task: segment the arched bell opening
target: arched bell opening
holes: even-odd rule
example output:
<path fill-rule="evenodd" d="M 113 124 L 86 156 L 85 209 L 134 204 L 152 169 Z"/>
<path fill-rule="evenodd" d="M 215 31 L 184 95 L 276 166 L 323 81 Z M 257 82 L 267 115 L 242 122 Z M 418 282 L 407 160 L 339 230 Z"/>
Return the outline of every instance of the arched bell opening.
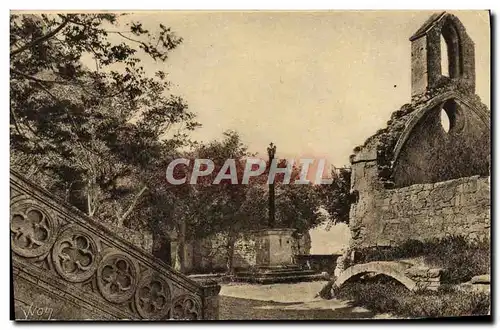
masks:
<path fill-rule="evenodd" d="M 443 27 L 441 31 L 440 42 L 441 40 L 440 50 L 441 48 L 441 71 L 442 75 L 447 76 L 451 78 L 460 78 L 463 74 L 463 70 L 462 49 L 460 40 L 459 35 L 455 26 L 449 20 Z"/>

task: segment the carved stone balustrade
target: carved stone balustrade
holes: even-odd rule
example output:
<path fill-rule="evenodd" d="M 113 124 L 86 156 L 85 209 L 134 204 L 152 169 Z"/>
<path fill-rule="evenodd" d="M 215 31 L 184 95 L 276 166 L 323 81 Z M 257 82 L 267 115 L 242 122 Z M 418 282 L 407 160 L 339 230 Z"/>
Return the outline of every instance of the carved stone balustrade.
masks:
<path fill-rule="evenodd" d="M 15 172 L 11 172 L 10 220 L 12 265 L 14 292 L 15 318 L 19 320 L 27 319 L 92 320 L 137 319 L 162 320 L 175 319 L 218 319 L 218 296 L 220 285 L 203 286 L 174 270 L 160 260 L 124 240 L 102 225 L 91 219 L 75 208 L 61 201 Z"/>

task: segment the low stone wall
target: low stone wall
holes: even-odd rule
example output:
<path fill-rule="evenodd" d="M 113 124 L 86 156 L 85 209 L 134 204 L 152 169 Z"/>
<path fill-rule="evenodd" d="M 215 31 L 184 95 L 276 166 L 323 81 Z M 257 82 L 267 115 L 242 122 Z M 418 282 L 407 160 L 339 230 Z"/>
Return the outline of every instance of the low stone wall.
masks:
<path fill-rule="evenodd" d="M 423 290 L 430 290 L 437 291 L 440 285 L 440 281 L 441 277 L 442 269 L 435 268 L 421 267 L 413 267 L 405 271 L 405 275 L 414 280 L 417 284 L 417 288 Z"/>
<path fill-rule="evenodd" d="M 226 270 L 227 247 L 226 249 L 227 235 L 222 234 L 218 234 L 204 239 L 199 243 L 195 242 L 188 242 L 186 245 L 186 272 L 191 273 L 201 273 L 222 272 Z M 257 253 L 255 236 L 251 233 L 241 233 L 236 242 L 233 257 L 233 265 L 236 270 L 244 270 L 254 267 L 257 263 Z M 308 233 L 299 239 L 295 239 L 293 243 L 293 253 L 308 254 L 310 250 L 310 238 Z"/>
<path fill-rule="evenodd" d="M 340 254 L 331 254 L 329 255 L 298 255 L 294 256 L 294 259 L 297 265 L 298 265 L 305 269 L 310 269 L 314 270 L 318 272 L 326 272 L 331 275 L 333 275 L 337 265 L 337 260 L 340 256 Z"/>
<path fill-rule="evenodd" d="M 353 247 L 384 246 L 392 246 L 410 239 L 424 240 L 452 235 L 458 235 L 467 237 L 471 239 L 480 239 L 489 238 L 490 232 L 490 188 L 489 177 L 472 176 L 443 182 L 424 184 L 417 184 L 397 189 L 382 189 L 360 197 L 359 202 L 351 207 L 351 222 L 350 226 L 353 233 Z"/>
<path fill-rule="evenodd" d="M 23 178 L 17 173 L 11 172 L 10 223 L 15 319 L 100 320 L 129 319 L 218 319 L 218 285 L 202 286 L 171 268 L 160 260 L 133 245 L 101 224 L 93 221 L 75 208 L 55 198 L 49 193 Z"/>

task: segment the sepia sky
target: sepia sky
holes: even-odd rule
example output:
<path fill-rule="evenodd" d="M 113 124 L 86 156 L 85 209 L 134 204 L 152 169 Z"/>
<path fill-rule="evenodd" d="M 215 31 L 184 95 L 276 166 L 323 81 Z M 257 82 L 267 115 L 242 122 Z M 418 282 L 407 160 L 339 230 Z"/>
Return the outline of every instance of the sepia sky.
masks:
<path fill-rule="evenodd" d="M 433 12 L 426 11 L 376 11 L 270 12 L 170 12 L 136 12 L 126 19 L 142 22 L 146 28 L 152 29 L 160 23 L 170 27 L 185 40 L 172 54 L 166 64 L 146 61 L 146 70 L 164 69 L 173 83 L 172 92 L 184 97 L 204 127 L 192 134 L 195 139 L 203 141 L 221 138 L 223 130 L 234 129 L 241 133 L 243 139 L 252 151 L 264 154 L 267 146 L 272 140 L 277 146 L 277 155 L 281 157 L 308 157 L 325 158 L 335 166 L 347 165 L 352 149 L 380 128 L 384 127 L 391 113 L 410 100 L 410 43 L 408 39 Z M 477 92 L 486 105 L 490 106 L 489 72 L 490 54 L 489 16 L 487 11 L 451 11 L 462 21 L 476 45 Z"/>

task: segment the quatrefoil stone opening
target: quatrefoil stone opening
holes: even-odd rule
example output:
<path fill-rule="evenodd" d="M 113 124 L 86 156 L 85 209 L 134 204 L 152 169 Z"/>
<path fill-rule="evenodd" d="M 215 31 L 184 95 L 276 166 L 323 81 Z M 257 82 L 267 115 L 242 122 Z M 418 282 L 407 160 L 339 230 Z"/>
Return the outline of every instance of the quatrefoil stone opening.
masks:
<path fill-rule="evenodd" d="M 13 207 L 11 219 L 11 240 L 13 252 L 25 257 L 35 257 L 46 253 L 50 248 L 55 238 L 55 223 L 47 214 L 31 204 L 26 205 L 21 205 Z"/>

